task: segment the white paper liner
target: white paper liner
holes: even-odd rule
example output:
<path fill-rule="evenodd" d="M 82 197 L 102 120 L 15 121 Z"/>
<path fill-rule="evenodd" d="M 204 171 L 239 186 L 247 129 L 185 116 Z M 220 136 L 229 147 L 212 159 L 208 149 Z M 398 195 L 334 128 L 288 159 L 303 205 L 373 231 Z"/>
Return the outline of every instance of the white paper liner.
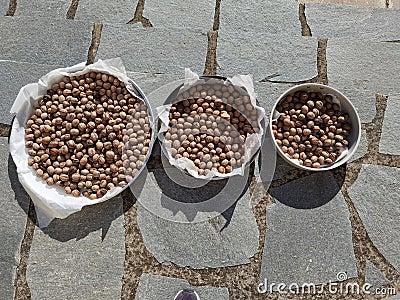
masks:
<path fill-rule="evenodd" d="M 47 90 L 54 84 L 60 82 L 64 76 L 78 76 L 93 71 L 106 73 L 118 77 L 119 80 L 124 82 L 130 92 L 141 100 L 142 98 L 129 88 L 130 84 L 120 57 L 115 59 L 101 60 L 86 67 L 84 62 L 71 67 L 55 69 L 44 76 L 36 83 L 29 84 L 21 88 L 13 105 L 10 112 L 17 114 L 12 126 L 10 138 L 10 151 L 17 168 L 18 179 L 29 195 L 34 203 L 39 227 L 43 228 L 49 225 L 54 218 L 65 218 L 74 213 L 81 210 L 83 206 L 96 204 L 107 200 L 117 195 L 124 188 L 116 187 L 110 190 L 106 195 L 99 199 L 91 200 L 83 196 L 78 197 L 74 197 L 65 193 L 64 190 L 55 185 L 49 186 L 41 179 L 37 177 L 32 167 L 27 166 L 29 157 L 25 144 L 25 125 L 27 121 L 33 113 L 33 105 L 37 103 L 37 99 L 46 94 Z"/>
<path fill-rule="evenodd" d="M 342 147 L 342 153 L 334 162 L 334 164 L 338 162 L 346 157 L 349 151 L 348 147 L 346 146 L 347 147 Z M 340 102 L 334 94 L 324 94 L 331 96 L 334 104 L 338 104 L 341 110 L 341 104 Z M 304 167 L 302 164 L 301 166 L 298 159 L 293 159 L 286 156 L 285 157 L 293 163 L 299 166 Z M 273 113 L 273 121 L 275 121 L 279 119 L 280 113 L 275 109 Z M 320 166 L 322 167 L 320 168 L 329 167 L 333 165 L 324 164 Z M 280 152 L 282 152 L 281 151 L 280 147 L 278 147 Z"/>
<path fill-rule="evenodd" d="M 225 84 L 229 83 L 237 87 L 244 87 L 247 91 L 241 91 L 241 95 L 249 95 L 251 103 L 257 111 L 257 119 L 260 130 L 256 133 L 247 136 L 244 146 L 245 152 L 244 154 L 245 160 L 240 168 L 235 168 L 232 172 L 224 174 L 218 172 L 212 171 L 206 175 L 199 175 L 193 161 L 187 158 L 183 158 L 175 159 L 171 154 L 171 142 L 165 140 L 164 133 L 168 131 L 169 117 L 169 112 L 172 104 L 164 105 L 156 108 L 158 119 L 162 122 L 158 134 L 158 138 L 161 142 L 167 156 L 170 164 L 182 170 L 186 171 L 195 178 L 211 180 L 209 179 L 219 179 L 231 177 L 237 175 L 243 176 L 248 163 L 261 146 L 264 129 L 261 122 L 265 117 L 265 110 L 256 104 L 256 95 L 254 91 L 253 79 L 251 75 L 237 75 L 232 78 L 227 78 L 223 83 L 221 79 L 200 79 L 199 75 L 193 72 L 189 69 L 185 67 L 185 80 L 183 85 L 179 91 L 181 93 L 189 89 L 192 85 L 204 84 L 207 80 L 207 84 L 214 83 Z"/>

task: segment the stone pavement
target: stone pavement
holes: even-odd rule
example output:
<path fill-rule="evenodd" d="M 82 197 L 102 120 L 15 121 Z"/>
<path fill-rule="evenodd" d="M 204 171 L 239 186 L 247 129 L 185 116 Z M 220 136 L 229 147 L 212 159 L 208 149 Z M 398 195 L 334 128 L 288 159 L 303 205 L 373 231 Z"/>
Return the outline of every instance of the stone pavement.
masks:
<path fill-rule="evenodd" d="M 191 287 L 204 299 L 399 299 L 400 289 L 400 187 L 400 146 L 398 141 L 400 93 L 400 27 L 400 3 L 395 0 L 308 0 L 305 4 L 292 0 L 262 1 L 223 0 L 191 1 L 120 0 L 107 2 L 83 0 L 48 1 L 4 0 L 0 2 L 0 108 L 1 204 L 0 255 L 0 299 L 172 299 L 179 289 Z M 87 207 L 63 220 L 54 220 L 45 230 L 35 226 L 35 212 L 29 198 L 18 181 L 14 164 L 8 153 L 7 135 L 13 117 L 8 113 L 21 86 L 34 81 L 56 67 L 121 56 L 128 73 L 150 98 L 153 109 L 163 104 L 154 91 L 166 84 L 183 78 L 186 66 L 199 73 L 232 76 L 239 73 L 253 75 L 258 100 L 268 115 L 276 99 L 290 87 L 303 82 L 317 82 L 334 86 L 348 96 L 357 108 L 362 124 L 362 138 L 358 151 L 348 164 L 332 171 L 315 174 L 297 170 L 277 157 L 274 174 L 269 174 L 274 160 L 254 164 L 250 169 L 250 181 L 215 183 L 193 190 L 181 187 L 167 179 L 174 169 L 161 163 L 160 149 L 156 146 L 147 170 L 137 180 L 133 189 L 103 204 Z M 232 189 L 237 197 L 228 201 L 222 213 L 201 208 L 196 211 L 172 209 L 171 200 L 190 199 L 195 202 L 225 189 Z M 327 284 L 372 284 L 371 292 L 347 293 L 345 288 L 331 294 Z M 292 284 L 301 285 L 315 283 L 317 292 L 292 293 L 288 288 Z M 273 177 L 271 184 L 263 185 L 261 178 Z M 265 285 L 275 283 L 271 290 Z"/>

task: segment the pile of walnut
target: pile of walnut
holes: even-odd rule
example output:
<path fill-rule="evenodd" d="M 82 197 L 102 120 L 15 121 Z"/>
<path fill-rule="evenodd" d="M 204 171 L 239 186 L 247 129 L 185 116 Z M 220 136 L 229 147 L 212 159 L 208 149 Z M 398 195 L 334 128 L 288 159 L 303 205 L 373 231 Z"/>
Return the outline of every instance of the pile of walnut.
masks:
<path fill-rule="evenodd" d="M 331 95 L 311 92 L 297 92 L 287 96 L 278 105 L 276 109 L 280 114 L 279 118 L 272 123 L 272 128 L 276 143 L 285 155 L 291 159 L 297 159 L 299 164 L 307 167 L 318 168 L 325 165 L 332 165 L 341 154 L 344 147 L 348 146 L 348 142 L 346 139 L 350 133 L 351 127 L 348 114 L 342 112 L 339 105 L 334 103 Z"/>
<path fill-rule="evenodd" d="M 247 135 L 259 132 L 258 118 L 257 111 L 251 103 L 249 96 L 242 88 L 240 93 L 239 88 L 225 84 L 206 84 L 194 85 L 187 91 L 180 94 L 170 110 L 169 119 L 169 126 L 165 136 L 166 141 L 170 144 L 172 157 L 176 159 L 187 158 L 193 162 L 199 175 L 207 175 L 212 171 L 223 174 L 232 172 L 236 168 L 241 167 L 245 161 L 244 152 Z"/>
<path fill-rule="evenodd" d="M 28 163 L 36 172 L 37 176 L 43 179 L 50 186 L 55 184 L 64 189 L 66 193 L 78 197 L 82 195 L 91 199 L 101 198 L 111 189 L 116 186 L 123 187 L 135 176 L 140 169 L 146 157 L 149 147 L 151 136 L 151 128 L 146 103 L 129 93 L 124 83 L 115 77 L 104 73 L 91 72 L 80 76 L 65 76 L 62 81 L 53 85 L 44 96 L 38 99 L 38 104 L 34 105 L 34 114 L 27 120 L 25 133 L 26 147 L 30 156 Z"/>

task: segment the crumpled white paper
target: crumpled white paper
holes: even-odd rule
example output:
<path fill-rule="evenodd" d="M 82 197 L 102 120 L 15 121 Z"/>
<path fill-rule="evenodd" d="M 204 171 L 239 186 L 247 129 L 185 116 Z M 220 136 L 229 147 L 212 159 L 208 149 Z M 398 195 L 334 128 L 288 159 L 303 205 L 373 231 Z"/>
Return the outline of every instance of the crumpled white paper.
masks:
<path fill-rule="evenodd" d="M 182 170 L 186 171 L 195 178 L 211 180 L 214 179 L 222 179 L 237 175 L 244 176 L 246 168 L 253 156 L 259 149 L 262 143 L 262 139 L 264 132 L 264 126 L 262 126 L 261 122 L 265 117 L 265 109 L 257 105 L 257 104 L 252 77 L 251 75 L 237 75 L 232 78 L 227 78 L 224 83 L 225 84 L 230 83 L 238 87 L 243 87 L 247 90 L 240 93 L 249 95 L 251 103 L 258 112 L 258 123 L 260 130 L 259 132 L 247 136 L 244 147 L 245 147 L 245 161 L 240 168 L 236 168 L 231 172 L 226 174 L 222 174 L 218 172 L 212 171 L 206 175 L 199 175 L 193 161 L 187 158 L 183 158 L 175 159 L 171 154 L 171 146 L 170 142 L 165 140 L 164 133 L 168 131 L 169 117 L 169 112 L 172 104 L 164 105 L 156 108 L 158 119 L 162 122 L 158 134 L 158 138 L 162 144 L 163 151 L 166 155 L 170 164 Z M 183 86 L 179 89 L 179 94 L 191 88 L 191 86 L 199 84 L 204 84 L 206 81 L 205 79 L 200 79 L 199 75 L 186 68 L 185 71 L 185 80 Z M 207 85 L 208 84 L 218 83 L 221 84 L 221 79 L 207 79 Z"/>
<path fill-rule="evenodd" d="M 342 150 L 342 154 L 336 159 L 334 163 L 336 163 L 345 158 L 348 154 L 349 150 L 347 146 L 346 147 L 342 147 L 341 152 Z M 333 103 L 338 104 L 340 107 L 341 110 L 341 104 L 339 100 L 337 99 L 336 95 L 332 94 L 326 94 L 332 97 L 332 99 Z M 294 164 L 303 167 L 302 164 L 301 166 L 298 159 L 293 159 L 286 156 L 284 157 L 289 160 Z M 279 119 L 280 113 L 275 109 L 273 113 L 273 121 L 275 121 Z M 324 164 L 320 166 L 322 167 L 320 168 L 328 168 L 333 166 L 331 165 Z M 279 150 L 280 155 L 284 155 L 280 153 L 283 153 L 278 146 Z"/>
<path fill-rule="evenodd" d="M 21 88 L 13 105 L 10 112 L 17 114 L 12 126 L 10 138 L 10 152 L 16 165 L 18 177 L 20 182 L 34 203 L 39 227 L 43 228 L 49 225 L 54 218 L 65 218 L 74 213 L 81 210 L 83 206 L 96 204 L 107 200 L 117 195 L 123 189 L 120 187 L 116 187 L 109 191 L 104 197 L 94 200 L 90 200 L 84 196 L 78 197 L 74 197 L 65 193 L 64 190 L 55 185 L 49 186 L 41 179 L 37 177 L 33 169 L 28 166 L 28 152 L 25 146 L 25 126 L 26 122 L 33 113 L 33 105 L 37 103 L 37 99 L 45 94 L 48 89 L 55 83 L 60 82 L 64 76 L 77 76 L 92 71 L 109 73 L 117 77 L 129 87 L 129 79 L 126 74 L 125 68 L 120 58 L 105 60 L 100 60 L 92 65 L 86 66 L 84 62 L 71 67 L 57 69 L 50 72 L 44 76 L 36 83 L 29 84 Z M 130 89 L 131 93 L 141 99 L 143 99 Z"/>

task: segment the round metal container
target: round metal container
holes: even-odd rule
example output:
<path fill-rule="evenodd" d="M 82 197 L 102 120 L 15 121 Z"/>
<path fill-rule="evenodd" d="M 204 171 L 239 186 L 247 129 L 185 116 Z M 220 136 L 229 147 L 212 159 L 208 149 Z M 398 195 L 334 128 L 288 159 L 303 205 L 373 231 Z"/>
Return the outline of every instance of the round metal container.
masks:
<path fill-rule="evenodd" d="M 272 137 L 275 148 L 279 155 L 288 163 L 298 168 L 310 171 L 324 171 L 336 168 L 346 163 L 356 151 L 360 141 L 361 135 L 361 123 L 357 112 L 350 100 L 339 91 L 331 87 L 325 85 L 313 83 L 308 83 L 295 86 L 289 89 L 279 97 L 271 111 L 268 130 L 271 137 Z M 342 112 L 348 113 L 352 128 L 349 136 L 347 139 L 349 143 L 348 148 L 348 153 L 342 158 L 336 161 L 331 165 L 318 168 L 307 167 L 296 163 L 285 155 L 275 141 L 275 138 L 272 131 L 272 123 L 274 119 L 274 113 L 277 107 L 285 97 L 298 91 L 315 92 L 334 95 L 340 103 Z"/>

